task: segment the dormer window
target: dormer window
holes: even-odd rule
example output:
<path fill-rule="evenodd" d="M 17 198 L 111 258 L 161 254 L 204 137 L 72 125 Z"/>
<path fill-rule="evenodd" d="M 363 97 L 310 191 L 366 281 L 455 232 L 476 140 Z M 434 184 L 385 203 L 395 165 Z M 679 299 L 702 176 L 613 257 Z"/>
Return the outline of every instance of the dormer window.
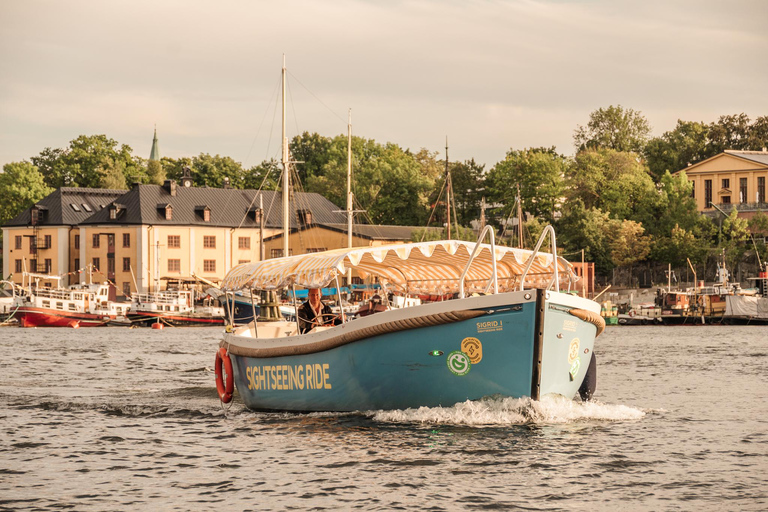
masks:
<path fill-rule="evenodd" d="M 307 226 L 312 224 L 312 212 L 309 210 L 301 209 L 297 211 L 297 215 L 298 221 L 301 226 Z"/>
<path fill-rule="evenodd" d="M 121 204 L 115 203 L 109 204 L 109 220 L 117 220 L 122 214 L 125 210 L 125 206 Z"/>
<path fill-rule="evenodd" d="M 93 211 L 91 207 L 87 204 L 86 203 L 82 203 L 82 205 L 83 209 L 87 212 L 91 212 Z"/>
<path fill-rule="evenodd" d="M 256 207 L 252 207 L 248 212 L 248 214 L 253 221 L 258 225 L 260 225 L 262 221 L 263 211 L 263 209 Z"/>
<path fill-rule="evenodd" d="M 72 209 L 76 212 L 80 212 L 81 211 L 78 205 L 73 203 L 70 204 L 70 205 Z"/>
<path fill-rule="evenodd" d="M 34 226 L 41 223 L 45 220 L 45 215 L 47 208 L 43 206 L 39 205 L 34 205 L 30 212 L 30 224 Z"/>
<path fill-rule="evenodd" d="M 202 218 L 204 222 L 210 222 L 211 216 L 211 211 L 210 207 L 206 205 L 196 206 L 195 208 L 196 214 Z"/>
<path fill-rule="evenodd" d="M 165 208 L 165 219 L 168 220 L 172 220 L 173 216 L 173 209 L 171 205 L 167 205 Z"/>

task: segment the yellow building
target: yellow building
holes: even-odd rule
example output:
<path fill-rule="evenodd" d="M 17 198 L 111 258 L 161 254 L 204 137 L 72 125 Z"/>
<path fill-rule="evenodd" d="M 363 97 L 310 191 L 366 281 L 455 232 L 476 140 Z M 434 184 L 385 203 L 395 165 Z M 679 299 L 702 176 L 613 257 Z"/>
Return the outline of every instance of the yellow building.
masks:
<path fill-rule="evenodd" d="M 180 184 L 168 179 L 164 185 L 135 185 L 129 191 L 97 189 L 60 188 L 3 226 L 3 275 L 20 284 L 23 271 L 55 275 L 69 274 L 61 284 L 109 281 L 114 284 L 118 295 L 139 291 L 143 293 L 165 288 L 170 280 L 188 281 L 197 276 L 217 282 L 235 265 L 261 259 L 261 239 L 264 243 L 266 258 L 282 256 L 282 227 L 281 196 L 280 192 L 192 187 L 191 177 L 185 174 Z M 347 246 L 345 215 L 337 206 L 318 194 L 294 193 L 292 197 L 291 254 L 300 254 Z M 410 240 L 412 228 L 392 226 L 358 226 L 354 228 L 354 246 L 369 246 Z M 56 285 L 53 280 L 43 280 L 43 285 Z"/>
<path fill-rule="evenodd" d="M 750 218 L 758 211 L 768 211 L 768 203 L 766 199 L 766 180 L 768 176 L 768 151 L 743 151 L 729 150 L 691 166 L 683 170 L 694 187 L 693 193 L 696 200 L 698 212 L 716 214 L 718 208 L 727 213 L 736 208 L 740 217 Z"/>

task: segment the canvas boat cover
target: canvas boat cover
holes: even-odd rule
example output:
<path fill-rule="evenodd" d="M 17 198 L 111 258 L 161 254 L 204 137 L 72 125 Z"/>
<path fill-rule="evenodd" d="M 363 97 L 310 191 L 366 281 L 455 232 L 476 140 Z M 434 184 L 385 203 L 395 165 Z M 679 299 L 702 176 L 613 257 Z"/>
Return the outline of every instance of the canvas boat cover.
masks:
<path fill-rule="evenodd" d="M 381 285 L 406 293 L 417 294 L 454 293 L 459 291 L 459 280 L 477 243 L 451 240 L 332 250 L 238 265 L 228 272 L 221 284 L 223 290 L 234 291 L 247 288 L 266 290 L 282 289 L 294 285 L 310 288 L 327 286 L 335 277 L 345 275 L 350 268 L 355 270 L 360 277 L 377 276 Z M 496 246 L 494 255 L 497 265 L 499 291 L 511 291 L 520 287 L 519 279 L 532 253 L 528 250 Z M 470 293 L 484 290 L 492 275 L 491 245 L 482 244 L 465 278 L 465 292 Z M 538 252 L 526 278 L 525 288 L 544 288 L 552 281 L 553 273 L 552 254 Z M 558 257 L 557 261 L 561 289 L 568 289 L 578 279 L 565 259 Z"/>

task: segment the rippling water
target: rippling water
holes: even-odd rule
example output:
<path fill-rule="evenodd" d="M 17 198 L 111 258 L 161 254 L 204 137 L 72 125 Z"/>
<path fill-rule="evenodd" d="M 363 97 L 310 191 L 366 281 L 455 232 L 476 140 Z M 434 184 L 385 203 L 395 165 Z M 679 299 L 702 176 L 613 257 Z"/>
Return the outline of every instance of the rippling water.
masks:
<path fill-rule="evenodd" d="M 212 366 L 220 328 L 134 329 L 0 329 L 0 441 L 0 510 L 208 510 L 214 507 L 232 510 L 351 509 L 378 510 L 603 510 L 614 509 L 649 510 L 766 510 L 768 499 L 768 327 L 760 326 L 611 327 L 598 340 L 598 392 L 592 404 L 545 398 L 540 403 L 499 398 L 458 404 L 450 408 L 307 415 L 250 412 L 237 399 L 227 411 L 221 407 L 216 394 Z"/>

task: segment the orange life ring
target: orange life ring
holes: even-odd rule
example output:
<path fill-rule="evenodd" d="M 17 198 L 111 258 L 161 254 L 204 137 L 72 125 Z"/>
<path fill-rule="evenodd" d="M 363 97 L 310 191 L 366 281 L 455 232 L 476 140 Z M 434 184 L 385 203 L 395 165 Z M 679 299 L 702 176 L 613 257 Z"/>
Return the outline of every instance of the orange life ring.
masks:
<path fill-rule="evenodd" d="M 215 375 L 217 391 L 220 399 L 222 403 L 229 403 L 232 399 L 232 395 L 234 390 L 233 369 L 231 360 L 225 348 L 222 347 L 217 351 L 215 359 Z"/>

